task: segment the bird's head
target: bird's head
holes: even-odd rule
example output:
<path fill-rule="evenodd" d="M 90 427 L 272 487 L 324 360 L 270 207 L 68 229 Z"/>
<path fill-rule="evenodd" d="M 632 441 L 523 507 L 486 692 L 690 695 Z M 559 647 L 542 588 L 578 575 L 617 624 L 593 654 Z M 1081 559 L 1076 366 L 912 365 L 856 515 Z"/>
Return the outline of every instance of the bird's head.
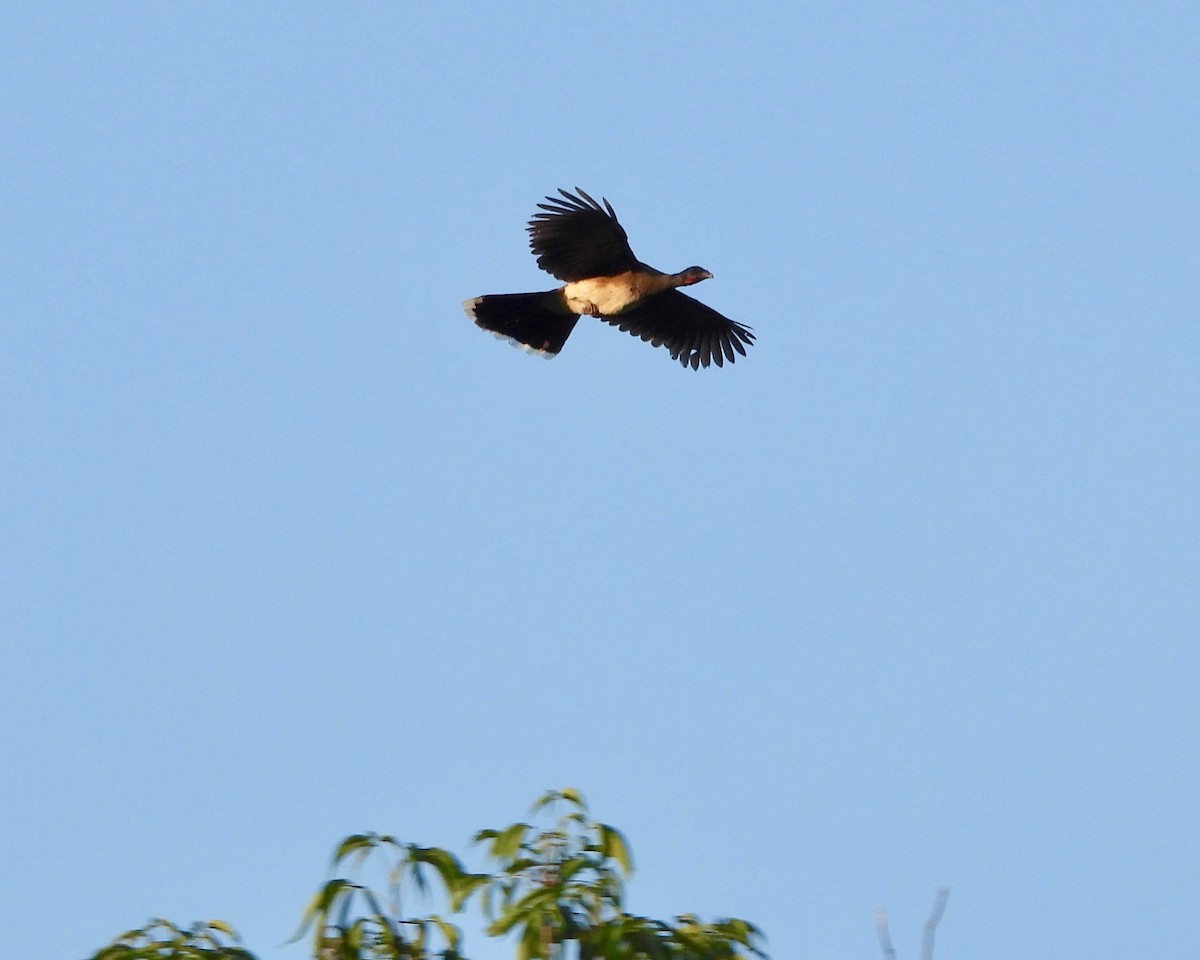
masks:
<path fill-rule="evenodd" d="M 713 274 L 704 268 L 697 266 L 691 266 L 680 273 L 681 286 L 691 285 L 699 282 L 703 280 L 713 278 Z"/>

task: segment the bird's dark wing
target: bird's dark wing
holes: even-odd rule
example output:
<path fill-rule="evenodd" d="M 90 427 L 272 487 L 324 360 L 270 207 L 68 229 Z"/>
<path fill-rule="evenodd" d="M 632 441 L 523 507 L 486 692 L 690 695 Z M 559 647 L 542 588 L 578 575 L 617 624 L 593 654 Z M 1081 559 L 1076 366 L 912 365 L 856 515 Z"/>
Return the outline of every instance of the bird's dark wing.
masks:
<path fill-rule="evenodd" d="M 656 346 L 666 346 L 673 358 L 694 369 L 714 362 L 721 367 L 726 359 L 734 363 L 737 354 L 746 355 L 744 345 L 752 344 L 756 338 L 751 329 L 730 320 L 704 304 L 676 290 L 672 289 L 649 297 L 622 313 L 601 319 Z"/>
<path fill-rule="evenodd" d="M 563 199 L 547 197 L 548 203 L 537 204 L 542 213 L 536 213 L 527 226 L 531 249 L 537 258 L 538 266 L 560 280 L 568 282 L 600 276 L 612 276 L 640 266 L 629 245 L 626 233 L 619 223 L 611 205 L 605 199 L 602 206 L 581 189 L 576 188 L 577 196 L 560 189 Z"/>

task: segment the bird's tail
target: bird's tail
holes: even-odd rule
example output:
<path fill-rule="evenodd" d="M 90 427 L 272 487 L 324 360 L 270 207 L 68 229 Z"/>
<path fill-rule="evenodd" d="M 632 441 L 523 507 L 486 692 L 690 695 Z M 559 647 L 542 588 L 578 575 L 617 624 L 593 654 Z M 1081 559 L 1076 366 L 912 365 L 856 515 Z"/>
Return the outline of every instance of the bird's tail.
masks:
<path fill-rule="evenodd" d="M 464 310 L 479 327 L 528 350 L 550 358 L 560 352 L 579 318 L 568 309 L 561 289 L 546 292 L 492 295 L 481 296 L 464 302 Z"/>

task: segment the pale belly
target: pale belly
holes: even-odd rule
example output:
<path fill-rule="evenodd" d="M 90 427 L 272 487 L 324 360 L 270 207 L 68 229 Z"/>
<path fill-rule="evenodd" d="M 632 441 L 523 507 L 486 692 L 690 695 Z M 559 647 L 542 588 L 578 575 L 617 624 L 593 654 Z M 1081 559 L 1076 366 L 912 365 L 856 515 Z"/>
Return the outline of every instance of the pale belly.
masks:
<path fill-rule="evenodd" d="M 633 285 L 633 277 L 630 273 L 613 277 L 591 278 L 566 284 L 563 291 L 569 309 L 574 313 L 610 316 L 620 313 L 642 298 Z"/>

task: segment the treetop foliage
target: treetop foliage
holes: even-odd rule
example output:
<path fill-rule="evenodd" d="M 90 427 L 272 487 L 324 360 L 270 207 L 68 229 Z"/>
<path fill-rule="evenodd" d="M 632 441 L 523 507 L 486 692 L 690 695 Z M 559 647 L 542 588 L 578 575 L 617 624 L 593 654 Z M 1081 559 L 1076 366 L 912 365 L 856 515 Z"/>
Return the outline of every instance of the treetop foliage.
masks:
<path fill-rule="evenodd" d="M 330 870 L 336 875 L 320 887 L 304 911 L 292 943 L 310 937 L 313 960 L 465 960 L 461 929 L 445 917 L 462 913 L 477 901 L 491 937 L 512 937 L 516 942 L 516 960 L 749 960 L 764 957 L 761 932 L 748 921 L 732 918 L 706 922 L 689 913 L 664 921 L 631 914 L 625 910 L 625 885 L 634 868 L 629 842 L 616 827 L 593 820 L 581 792 L 569 788 L 545 793 L 531 808 L 532 817 L 557 817 L 547 828 L 523 822 L 477 832 L 473 842 L 483 847 L 492 871 L 471 873 L 451 851 L 401 841 L 390 835 L 366 833 L 345 837 L 334 851 Z M 143 929 L 126 932 L 89 960 L 255 960 L 229 924 L 212 920 L 184 930 L 164 920 L 154 920 Z M 369 858 L 384 868 L 385 890 L 380 892 L 358 881 Z M 436 895 L 445 903 L 444 912 L 410 916 L 406 907 L 413 894 L 423 904 Z"/>
<path fill-rule="evenodd" d="M 89 960 L 186 960 L 256 960 L 255 956 L 240 945 L 240 937 L 230 925 L 220 920 L 201 921 L 186 930 L 167 920 L 156 917 L 142 928 L 125 932 L 95 954 Z"/>

